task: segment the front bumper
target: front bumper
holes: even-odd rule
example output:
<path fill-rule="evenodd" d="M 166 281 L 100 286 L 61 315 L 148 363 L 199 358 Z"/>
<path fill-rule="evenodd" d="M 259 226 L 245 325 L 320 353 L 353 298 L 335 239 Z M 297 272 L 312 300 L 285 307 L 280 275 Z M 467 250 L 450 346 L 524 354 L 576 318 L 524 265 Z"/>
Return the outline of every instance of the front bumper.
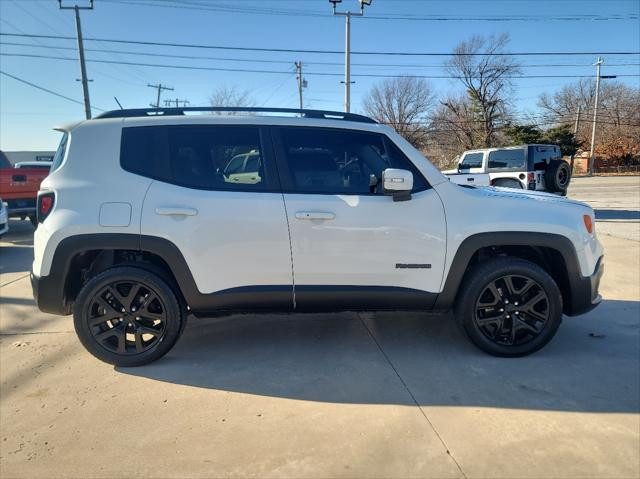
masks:
<path fill-rule="evenodd" d="M 604 273 L 604 255 L 598 259 L 593 275 L 581 278 L 571 282 L 571 299 L 570 304 L 566 305 L 565 310 L 565 314 L 572 316 L 583 314 L 595 308 L 603 300 L 599 292 L 599 287 L 601 279 Z"/>

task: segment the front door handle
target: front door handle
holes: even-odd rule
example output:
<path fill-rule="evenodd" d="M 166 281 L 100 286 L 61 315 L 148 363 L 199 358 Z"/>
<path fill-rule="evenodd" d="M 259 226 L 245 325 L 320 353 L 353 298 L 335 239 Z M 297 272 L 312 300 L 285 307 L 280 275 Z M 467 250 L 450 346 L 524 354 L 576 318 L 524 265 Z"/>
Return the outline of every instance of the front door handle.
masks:
<path fill-rule="evenodd" d="M 331 212 L 304 211 L 300 211 L 295 214 L 296 219 L 303 220 L 332 220 L 335 218 L 335 214 Z"/>
<path fill-rule="evenodd" d="M 166 216 L 194 216 L 198 214 L 198 210 L 194 208 L 184 207 L 162 206 L 164 207 L 156 207 L 156 214 Z"/>

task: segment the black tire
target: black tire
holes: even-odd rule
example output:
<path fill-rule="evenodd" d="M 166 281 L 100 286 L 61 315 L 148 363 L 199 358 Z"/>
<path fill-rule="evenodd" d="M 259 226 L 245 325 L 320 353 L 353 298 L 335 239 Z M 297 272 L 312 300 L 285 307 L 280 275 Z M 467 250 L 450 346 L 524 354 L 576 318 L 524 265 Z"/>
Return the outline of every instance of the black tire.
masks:
<path fill-rule="evenodd" d="M 571 179 L 571 169 L 569 164 L 563 160 L 552 160 L 549 164 L 545 172 L 545 179 L 546 189 L 552 192 L 561 192 L 567 190 Z"/>
<path fill-rule="evenodd" d="M 551 276 L 543 269 L 534 263 L 517 258 L 501 257 L 480 264 L 467 274 L 460 288 L 454 311 L 456 320 L 463 331 L 478 348 L 494 356 L 507 357 L 518 357 L 534 353 L 546 345 L 555 335 L 562 319 L 563 302 L 559 288 Z M 497 292 L 492 293 L 491 284 Z"/>
<path fill-rule="evenodd" d="M 74 324 L 77 335 L 85 348 L 98 359 L 117 366 L 128 367 L 140 366 L 155 361 L 167 353 L 174 345 L 180 336 L 186 321 L 185 312 L 174 292 L 168 284 L 156 274 L 140 268 L 125 266 L 110 268 L 90 279 L 83 287 L 77 297 L 74 307 Z"/>
<path fill-rule="evenodd" d="M 521 189 L 523 188 L 521 182 L 517 180 L 513 179 L 506 179 L 502 178 L 504 179 L 499 179 L 494 182 L 492 186 L 501 187 L 512 188 L 517 189 Z"/>

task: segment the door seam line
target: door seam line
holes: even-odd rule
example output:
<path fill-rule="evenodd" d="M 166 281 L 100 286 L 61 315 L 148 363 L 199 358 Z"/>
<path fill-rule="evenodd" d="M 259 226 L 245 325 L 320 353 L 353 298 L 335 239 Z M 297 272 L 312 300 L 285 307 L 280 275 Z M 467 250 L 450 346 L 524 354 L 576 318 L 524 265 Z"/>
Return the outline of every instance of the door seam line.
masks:
<path fill-rule="evenodd" d="M 293 297 L 292 300 L 293 310 L 296 311 L 296 303 L 295 280 L 295 276 L 293 260 L 292 243 L 292 239 L 290 226 L 288 212 L 284 195 L 284 193 L 281 193 L 284 209 L 287 226 L 289 242 L 290 256 L 291 263 L 292 283 L 292 293 Z"/>

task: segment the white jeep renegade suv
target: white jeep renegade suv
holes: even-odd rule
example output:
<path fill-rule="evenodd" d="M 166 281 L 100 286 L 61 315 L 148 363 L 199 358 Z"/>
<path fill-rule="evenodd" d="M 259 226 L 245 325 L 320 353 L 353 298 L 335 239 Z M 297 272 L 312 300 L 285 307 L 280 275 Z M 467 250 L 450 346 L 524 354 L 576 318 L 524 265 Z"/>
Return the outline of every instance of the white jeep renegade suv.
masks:
<path fill-rule="evenodd" d="M 494 188 L 463 187 L 452 183 L 413 147 L 390 128 L 360 115 L 304 110 L 249 110 L 281 114 L 248 116 L 184 115 L 191 111 L 227 111 L 235 109 L 187 108 L 160 110 L 123 110 L 106 113 L 95 119 L 59 128 L 64 132 L 50 175 L 43 181 L 39 195 L 32 286 L 40 310 L 72 315 L 81 343 L 98 359 L 121 366 L 143 365 L 166 354 L 178 340 L 188 313 L 201 317 L 237 312 L 381 310 L 453 310 L 462 330 L 482 351 L 501 356 L 519 356 L 535 352 L 551 340 L 563 316 L 587 312 L 599 303 L 598 284 L 603 271 L 603 250 L 593 230 L 594 214 L 590 206 L 549 194 Z"/>

